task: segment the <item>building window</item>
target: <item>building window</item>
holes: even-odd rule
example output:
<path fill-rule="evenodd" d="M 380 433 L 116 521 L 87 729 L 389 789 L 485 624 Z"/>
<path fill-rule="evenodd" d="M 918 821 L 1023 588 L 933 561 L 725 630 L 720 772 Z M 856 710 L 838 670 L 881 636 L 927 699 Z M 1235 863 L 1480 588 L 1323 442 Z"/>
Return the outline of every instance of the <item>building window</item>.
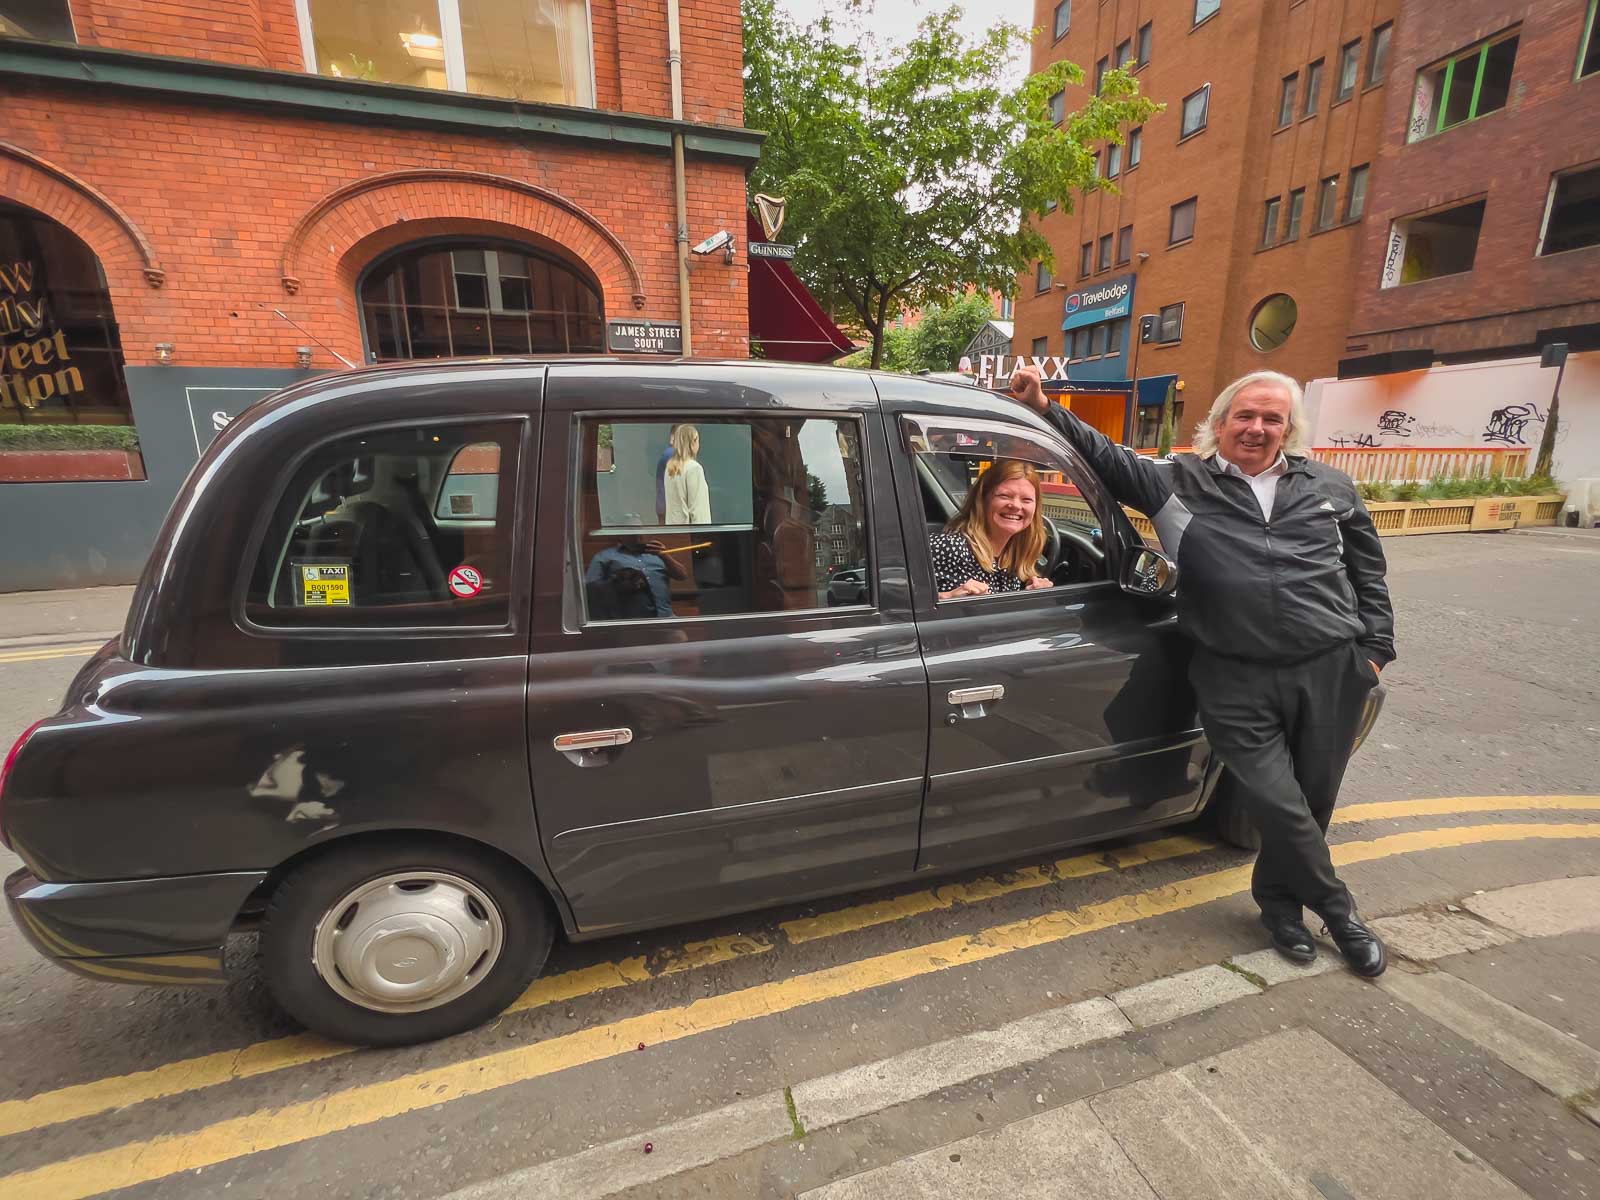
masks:
<path fill-rule="evenodd" d="M 1110 67 L 1110 60 L 1108 56 L 1099 59 L 1096 64 L 1094 83 L 1094 92 L 1098 95 L 1102 92 L 1104 78 Z"/>
<path fill-rule="evenodd" d="M 1263 220 L 1259 245 L 1264 248 L 1273 245 L 1277 240 L 1281 209 L 1281 199 L 1275 196 L 1265 201 Z"/>
<path fill-rule="evenodd" d="M 1407 141 L 1413 142 L 1501 109 L 1507 103 L 1519 39 L 1517 31 L 1498 39 L 1477 44 L 1418 72 Z"/>
<path fill-rule="evenodd" d="M 1127 147 L 1127 169 L 1131 170 L 1139 166 L 1142 154 L 1142 126 L 1129 131 Z"/>
<path fill-rule="evenodd" d="M 1120 228 L 1117 237 L 1116 260 L 1117 264 L 1122 265 L 1130 262 L 1132 251 L 1131 246 L 1133 231 L 1133 225 L 1128 225 Z"/>
<path fill-rule="evenodd" d="M 1472 271 L 1486 203 L 1480 199 L 1456 207 L 1418 217 L 1399 219 L 1392 224 L 1380 285 L 1386 288 Z"/>
<path fill-rule="evenodd" d="M 999 319 L 1003 321 L 1009 321 L 1013 319 L 1014 313 L 1014 302 L 1012 298 L 1008 296 L 1001 296 L 999 303 Z"/>
<path fill-rule="evenodd" d="M 1315 225 L 1316 230 L 1324 230 L 1333 226 L 1337 219 L 1337 202 L 1338 176 L 1323 178 L 1319 185 Z"/>
<path fill-rule="evenodd" d="M 1304 189 L 1294 189 L 1289 194 L 1289 206 L 1286 231 L 1284 238 L 1284 242 L 1291 242 L 1299 238 L 1303 212 L 1305 193 Z"/>
<path fill-rule="evenodd" d="M 1075 361 L 1081 361 L 1089 356 L 1090 341 L 1088 328 L 1080 328 L 1070 333 L 1069 358 Z"/>
<path fill-rule="evenodd" d="M 1091 338 L 1090 351 L 1090 357 L 1102 357 L 1106 355 L 1110 346 L 1110 323 L 1099 323 L 1090 327 Z"/>
<path fill-rule="evenodd" d="M 1293 121 L 1298 82 L 1298 73 L 1292 73 L 1282 79 L 1281 85 L 1277 125 L 1280 129 L 1287 126 Z"/>
<path fill-rule="evenodd" d="M 1070 31 L 1071 17 L 1071 0 L 1061 0 L 1054 8 L 1053 35 L 1057 40 L 1065 36 Z"/>
<path fill-rule="evenodd" d="M 1108 269 L 1112 265 L 1113 247 L 1113 235 L 1107 234 L 1101 236 L 1098 241 L 1098 256 L 1097 269 L 1102 270 Z"/>
<path fill-rule="evenodd" d="M 1297 304 L 1291 297 L 1281 292 L 1268 297 L 1258 305 L 1251 317 L 1249 332 L 1251 343 L 1257 350 L 1265 352 L 1275 349 L 1286 341 L 1294 329 L 1297 322 Z"/>
<path fill-rule="evenodd" d="M 586 0 L 306 0 L 302 8 L 302 44 L 307 48 L 307 69 L 325 76 L 454 90 L 523 101 L 594 106 L 590 28 Z"/>
<path fill-rule="evenodd" d="M 1153 44 L 1153 22 L 1147 22 L 1138 30 L 1137 39 L 1136 63 L 1139 68 L 1148 65 L 1151 59 Z"/>
<path fill-rule="evenodd" d="M 1351 168 L 1346 201 L 1345 221 L 1358 221 L 1364 216 L 1369 168 L 1366 164 Z"/>
<path fill-rule="evenodd" d="M 1197 25 L 1218 12 L 1221 6 L 1221 0 L 1195 0 L 1194 9 L 1193 24 Z"/>
<path fill-rule="evenodd" d="M 1043 292 L 1051 288 L 1053 281 L 1052 274 L 1046 265 L 1041 261 L 1036 264 L 1036 277 L 1035 284 L 1037 292 Z"/>
<path fill-rule="evenodd" d="M 1050 118 L 1054 124 L 1060 125 L 1064 118 L 1064 91 L 1058 91 L 1049 97 L 1048 101 Z"/>
<path fill-rule="evenodd" d="M 1080 276 L 1087 276 L 1092 273 L 1093 265 L 1094 244 L 1092 241 L 1083 243 L 1080 250 Z"/>
<path fill-rule="evenodd" d="M 1184 313 L 1184 303 L 1180 303 L 1162 307 L 1159 311 L 1156 327 L 1156 341 L 1162 343 L 1174 343 L 1182 340 Z"/>
<path fill-rule="evenodd" d="M 1132 40 L 1128 39 L 1117 45 L 1115 52 L 1115 66 L 1123 69 L 1133 58 L 1133 45 Z"/>
<path fill-rule="evenodd" d="M 1048 213 L 1056 211 L 1059 206 L 1059 201 L 1053 198 L 1046 201 L 1045 206 L 1045 212 Z"/>
<path fill-rule="evenodd" d="M 1392 22 L 1374 29 L 1371 39 L 1365 84 L 1370 87 L 1383 82 L 1387 74 L 1390 45 L 1392 34 Z"/>
<path fill-rule="evenodd" d="M 28 38 L 44 41 L 75 43 L 76 37 L 68 0 L 0 0 L 0 36 Z"/>
<path fill-rule="evenodd" d="M 1112 144 L 1106 148 L 1106 178 L 1115 178 L 1121 173 L 1123 152 L 1122 145 Z"/>
<path fill-rule="evenodd" d="M 1180 141 L 1203 130 L 1207 125 L 1210 83 L 1185 97 L 1182 103 L 1182 118 L 1180 130 Z"/>
<path fill-rule="evenodd" d="M 1192 239 L 1195 231 L 1197 198 L 1191 198 L 1172 206 L 1170 213 L 1169 234 L 1169 245 L 1175 245 Z"/>
<path fill-rule="evenodd" d="M 359 294 L 369 362 L 465 356 L 603 351 L 605 343 L 600 290 L 571 268 L 532 249 L 508 243 L 475 242 L 411 247 L 382 260 L 361 282 Z"/>
<path fill-rule="evenodd" d="M 1035 357 L 1042 357 L 1048 355 L 1048 336 L 1042 336 L 1033 339 L 1031 345 L 1031 354 Z"/>
<path fill-rule="evenodd" d="M 1303 115 L 1307 117 L 1314 115 L 1318 110 L 1320 99 L 1320 90 L 1324 64 L 1323 60 L 1319 59 L 1307 67 L 1306 85 Z"/>
<path fill-rule="evenodd" d="M 1581 45 L 1577 77 L 1583 78 L 1600 72 L 1600 0 L 1590 0 L 1589 8 L 1584 35 Z"/>
<path fill-rule="evenodd" d="M 1538 254 L 1549 255 L 1600 244 L 1600 167 L 1592 167 L 1559 175 L 1552 180 L 1545 224 Z"/>
<path fill-rule="evenodd" d="M 144 475 L 126 382 L 118 329 L 101 263 L 89 246 L 65 226 L 29 208 L 0 200 L 0 479 L 49 481 L 142 480 Z M 30 456 L 23 471 L 6 470 L 16 454 Z M 79 450 L 82 455 L 52 455 L 43 452 Z"/>
<path fill-rule="evenodd" d="M 1359 73 L 1360 39 L 1344 45 L 1341 52 L 1335 104 L 1349 98 L 1355 91 Z"/>

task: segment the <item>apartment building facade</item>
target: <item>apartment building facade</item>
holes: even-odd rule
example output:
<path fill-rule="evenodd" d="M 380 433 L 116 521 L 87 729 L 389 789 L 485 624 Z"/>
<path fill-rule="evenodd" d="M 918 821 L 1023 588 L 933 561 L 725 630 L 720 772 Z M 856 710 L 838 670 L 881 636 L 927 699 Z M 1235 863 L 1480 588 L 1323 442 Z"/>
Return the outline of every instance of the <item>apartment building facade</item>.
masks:
<path fill-rule="evenodd" d="M 1134 383 L 1176 376 L 1184 403 L 1178 436 L 1183 442 L 1222 385 L 1248 370 L 1269 368 L 1303 379 L 1334 373 L 1344 347 L 1385 106 L 1399 0 L 1036 0 L 1034 70 L 1064 58 L 1083 66 L 1088 91 L 1114 66 L 1132 71 L 1144 94 L 1167 107 L 1119 144 L 1097 147 L 1100 172 L 1115 188 L 1075 197 L 1039 221 L 1056 259 L 1019 277 L 1014 354 L 1059 357 L 1066 379 L 1108 386 L 1124 381 L 1138 413 L 1125 432 L 1132 444 L 1153 445 L 1158 431 L 1150 409 L 1166 392 Z M 1080 105 L 1087 92 L 1071 89 L 1057 102 L 1064 113 Z M 1151 340 L 1139 343 L 1140 317 L 1153 317 Z"/>

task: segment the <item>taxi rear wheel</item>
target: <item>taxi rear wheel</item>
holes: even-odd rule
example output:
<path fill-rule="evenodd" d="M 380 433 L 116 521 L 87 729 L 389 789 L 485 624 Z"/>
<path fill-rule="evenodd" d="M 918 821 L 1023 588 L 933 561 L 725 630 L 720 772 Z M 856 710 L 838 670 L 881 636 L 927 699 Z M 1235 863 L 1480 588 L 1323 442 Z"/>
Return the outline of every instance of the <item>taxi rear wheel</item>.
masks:
<path fill-rule="evenodd" d="M 524 869 L 504 857 L 447 842 L 387 839 L 335 850 L 293 869 L 274 892 L 263 918 L 260 954 L 265 982 L 279 1004 L 307 1029 L 340 1041 L 372 1045 L 397 1045 L 431 1040 L 471 1029 L 503 1011 L 541 970 L 553 940 L 554 925 L 546 899 Z"/>

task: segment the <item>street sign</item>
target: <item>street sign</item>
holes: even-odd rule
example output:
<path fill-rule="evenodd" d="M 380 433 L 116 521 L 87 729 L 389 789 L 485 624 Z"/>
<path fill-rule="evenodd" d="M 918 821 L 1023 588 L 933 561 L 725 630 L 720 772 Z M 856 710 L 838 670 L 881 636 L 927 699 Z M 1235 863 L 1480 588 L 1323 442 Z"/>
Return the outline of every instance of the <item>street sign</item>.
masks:
<path fill-rule="evenodd" d="M 791 260 L 796 256 L 796 245 L 767 242 L 751 242 L 748 246 L 748 254 L 754 258 L 767 258 Z"/>
<path fill-rule="evenodd" d="M 610 352 L 677 355 L 682 354 L 682 328 L 679 322 L 663 322 L 614 320 L 608 322 L 607 341 Z"/>

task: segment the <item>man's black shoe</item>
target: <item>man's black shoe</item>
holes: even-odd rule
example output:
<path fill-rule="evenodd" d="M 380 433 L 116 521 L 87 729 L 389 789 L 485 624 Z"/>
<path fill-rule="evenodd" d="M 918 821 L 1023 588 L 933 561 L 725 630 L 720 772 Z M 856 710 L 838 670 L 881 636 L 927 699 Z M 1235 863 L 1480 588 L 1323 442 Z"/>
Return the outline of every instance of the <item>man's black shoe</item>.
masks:
<path fill-rule="evenodd" d="M 1283 956 L 1294 963 L 1304 965 L 1315 960 L 1317 952 L 1311 933 L 1301 920 L 1289 918 L 1271 918 L 1263 914 L 1262 922 L 1270 932 L 1273 946 Z"/>
<path fill-rule="evenodd" d="M 1362 922 L 1353 915 L 1347 918 L 1326 920 L 1325 928 L 1349 966 L 1356 974 L 1365 978 L 1375 978 L 1383 973 L 1387 964 L 1386 950 L 1380 939 Z"/>

